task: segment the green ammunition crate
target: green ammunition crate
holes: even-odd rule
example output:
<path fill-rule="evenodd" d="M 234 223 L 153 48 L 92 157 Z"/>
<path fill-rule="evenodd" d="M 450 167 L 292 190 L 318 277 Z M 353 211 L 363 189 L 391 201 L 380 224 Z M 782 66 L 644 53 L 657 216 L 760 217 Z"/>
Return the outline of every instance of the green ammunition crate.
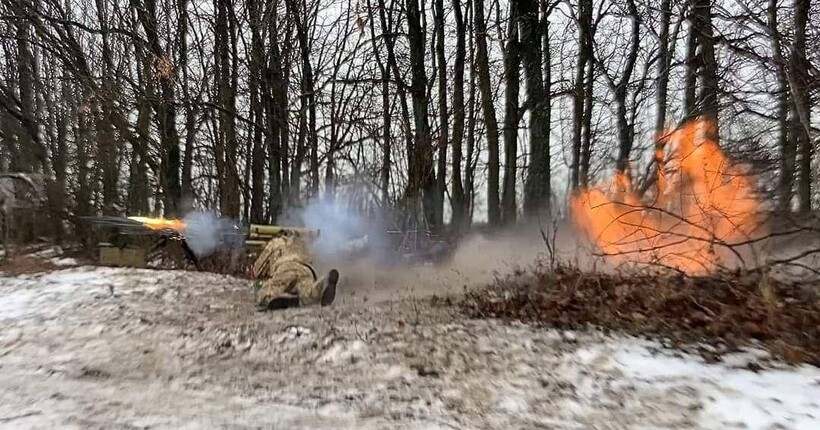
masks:
<path fill-rule="evenodd" d="M 127 267 L 135 267 L 139 268 L 146 267 L 147 263 L 147 250 L 143 248 L 133 247 L 128 247 L 120 248 L 103 242 L 99 247 L 99 264 L 104 266 Z"/>

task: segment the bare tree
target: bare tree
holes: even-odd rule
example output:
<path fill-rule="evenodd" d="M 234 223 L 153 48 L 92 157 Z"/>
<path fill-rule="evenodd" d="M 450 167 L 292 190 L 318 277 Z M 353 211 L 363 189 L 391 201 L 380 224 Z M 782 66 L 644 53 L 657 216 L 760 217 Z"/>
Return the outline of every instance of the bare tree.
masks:
<path fill-rule="evenodd" d="M 789 144 L 790 148 L 796 148 L 799 153 L 799 178 L 797 190 L 800 213 L 808 213 L 811 209 L 812 167 L 813 145 L 809 134 L 811 112 L 809 66 L 806 53 L 806 35 L 810 4 L 810 0 L 794 0 L 794 36 L 789 63 L 789 75 L 791 106 L 789 133 L 792 140 Z"/>
<path fill-rule="evenodd" d="M 479 90 L 481 95 L 481 104 L 484 120 L 488 154 L 488 182 L 487 189 L 488 219 L 490 224 L 497 225 L 501 222 L 501 212 L 499 196 L 499 153 L 498 128 L 491 87 L 487 46 L 487 29 L 484 14 L 484 0 L 474 0 L 473 7 L 474 28 L 476 48 L 476 66 Z"/>
<path fill-rule="evenodd" d="M 456 46 L 453 79 L 453 106 L 454 120 L 452 138 L 452 194 L 451 201 L 453 229 L 458 233 L 463 229 L 467 212 L 467 204 L 462 177 L 462 151 L 465 123 L 464 77 L 466 54 L 466 24 L 460 0 L 453 0 L 452 5 L 456 28 Z"/>
<path fill-rule="evenodd" d="M 431 227 L 436 228 L 442 227 L 436 224 L 435 204 L 435 178 L 433 170 L 433 150 L 430 133 L 426 89 L 427 81 L 424 58 L 425 44 L 425 37 L 421 24 L 421 14 L 417 0 L 406 0 L 411 75 L 412 79 L 410 90 L 413 102 L 413 111 L 415 130 L 414 147 L 412 153 L 407 155 L 414 160 L 409 171 L 408 184 L 408 197 L 411 205 L 415 205 L 419 192 L 423 192 L 423 212 L 425 220 Z"/>
<path fill-rule="evenodd" d="M 548 38 L 550 10 L 545 1 L 541 19 L 539 22 L 539 9 L 535 0 L 520 1 L 521 39 L 521 53 L 526 82 L 526 105 L 530 112 L 529 127 L 530 153 L 530 163 L 525 181 L 524 208 L 526 215 L 533 216 L 543 211 L 549 213 L 551 188 L 550 183 L 550 113 L 551 106 L 549 91 L 545 88 L 542 70 L 550 70 L 549 61 L 544 61 L 540 39 L 544 39 L 547 46 L 543 51 L 548 54 Z"/>
<path fill-rule="evenodd" d="M 510 2 L 509 20 L 507 24 L 506 44 L 504 56 L 505 97 L 505 114 L 503 131 L 504 139 L 504 152 L 505 156 L 502 203 L 502 221 L 506 224 L 515 223 L 517 214 L 516 193 L 516 184 L 518 133 L 518 127 L 520 118 L 519 109 L 520 75 L 519 31 L 518 33 L 519 19 L 518 2 Z"/>

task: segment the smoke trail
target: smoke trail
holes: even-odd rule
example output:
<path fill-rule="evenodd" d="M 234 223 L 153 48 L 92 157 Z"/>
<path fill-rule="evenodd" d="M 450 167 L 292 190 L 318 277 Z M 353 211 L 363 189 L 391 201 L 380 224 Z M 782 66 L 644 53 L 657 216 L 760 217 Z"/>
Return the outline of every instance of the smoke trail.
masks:
<path fill-rule="evenodd" d="M 325 200 L 318 199 L 309 203 L 306 207 L 290 211 L 283 217 L 282 224 L 288 224 L 303 225 L 308 228 L 320 230 L 319 237 L 311 243 L 312 252 L 321 258 L 328 259 L 338 258 L 351 251 L 360 251 L 364 249 L 374 249 L 374 242 L 378 242 L 379 234 L 378 224 L 337 201 L 330 202 Z"/>
<path fill-rule="evenodd" d="M 186 240 L 187 245 L 196 256 L 201 258 L 209 255 L 221 247 L 231 247 L 242 246 L 244 238 L 240 233 L 237 225 L 229 219 L 219 217 L 215 214 L 208 212 L 191 212 L 184 217 L 184 221 L 186 225 L 184 236 Z"/>

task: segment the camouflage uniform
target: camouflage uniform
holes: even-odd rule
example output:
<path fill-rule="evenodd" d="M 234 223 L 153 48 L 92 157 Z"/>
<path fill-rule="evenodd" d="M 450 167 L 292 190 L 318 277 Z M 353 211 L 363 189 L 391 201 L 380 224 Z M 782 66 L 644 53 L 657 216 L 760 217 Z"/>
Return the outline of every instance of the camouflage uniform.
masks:
<path fill-rule="evenodd" d="M 254 277 L 259 280 L 254 286 L 258 310 L 276 309 L 320 303 L 324 306 L 329 305 L 335 297 L 335 289 L 338 278 L 338 273 L 335 269 L 331 270 L 327 278 L 319 278 L 312 264 L 306 244 L 296 233 L 273 238 L 266 246 L 255 262 L 253 268 Z"/>

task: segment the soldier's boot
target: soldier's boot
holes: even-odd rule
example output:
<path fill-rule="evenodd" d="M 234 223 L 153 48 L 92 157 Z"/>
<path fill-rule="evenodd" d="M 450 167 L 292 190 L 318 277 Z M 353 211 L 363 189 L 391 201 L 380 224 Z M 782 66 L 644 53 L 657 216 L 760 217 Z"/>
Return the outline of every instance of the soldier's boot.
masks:
<path fill-rule="evenodd" d="M 266 308 L 268 310 L 277 310 L 291 308 L 300 306 L 300 299 L 298 295 L 285 295 L 275 298 L 269 302 Z"/>
<path fill-rule="evenodd" d="M 325 283 L 321 298 L 321 306 L 326 306 L 330 305 L 334 301 L 336 293 L 336 289 L 339 277 L 339 272 L 335 269 L 331 269 L 328 275 L 325 279 Z"/>

